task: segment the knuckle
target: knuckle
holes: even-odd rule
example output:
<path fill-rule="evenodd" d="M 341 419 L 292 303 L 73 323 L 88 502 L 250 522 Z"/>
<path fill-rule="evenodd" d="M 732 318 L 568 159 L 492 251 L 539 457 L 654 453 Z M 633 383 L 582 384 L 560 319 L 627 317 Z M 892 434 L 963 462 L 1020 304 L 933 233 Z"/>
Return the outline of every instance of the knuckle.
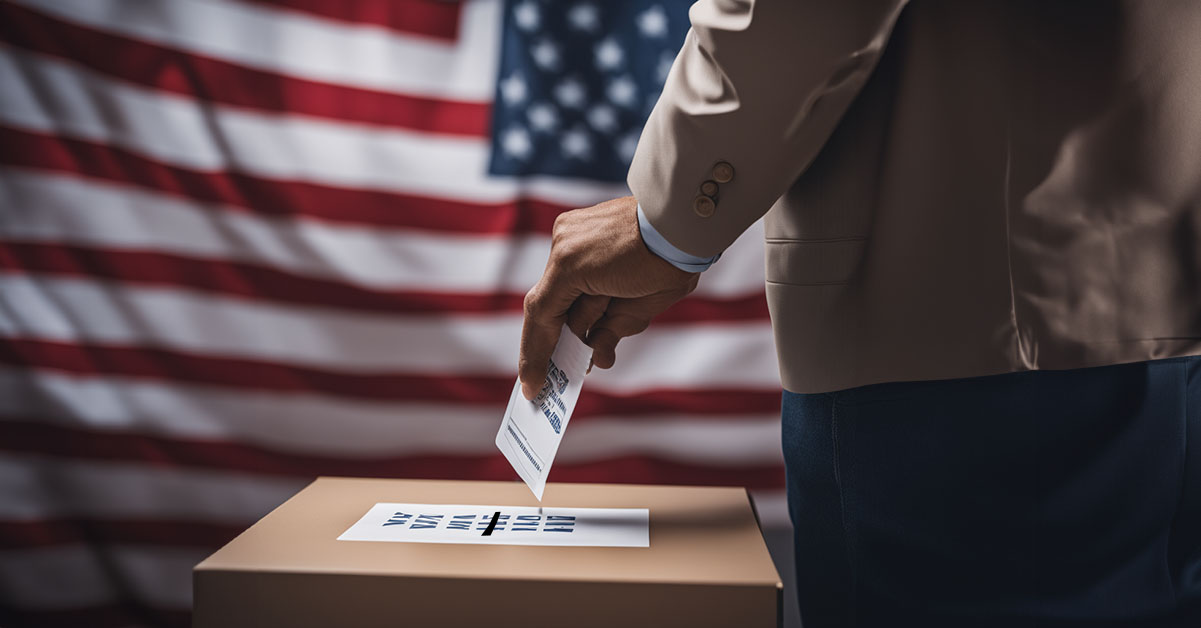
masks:
<path fill-rule="evenodd" d="M 580 247 L 564 242 L 556 249 L 555 262 L 557 267 L 569 273 L 577 271 L 580 267 L 581 255 Z"/>
<path fill-rule="evenodd" d="M 570 219 L 569 216 L 569 212 L 563 212 L 556 216 L 552 224 L 551 236 L 554 241 L 559 240 L 567 229 L 567 224 Z"/>
<path fill-rule="evenodd" d="M 554 268 L 572 268 L 579 258 L 579 246 L 573 241 L 565 235 L 561 235 L 552 241 L 550 260 Z"/>
<path fill-rule="evenodd" d="M 527 292 L 523 300 L 523 313 L 526 318 L 536 320 L 541 308 L 541 298 L 539 288 L 534 288 Z"/>
<path fill-rule="evenodd" d="M 582 234 L 580 230 L 580 224 L 573 215 L 578 209 L 559 214 L 556 218 L 552 227 L 551 238 L 551 260 L 577 259 Z"/>

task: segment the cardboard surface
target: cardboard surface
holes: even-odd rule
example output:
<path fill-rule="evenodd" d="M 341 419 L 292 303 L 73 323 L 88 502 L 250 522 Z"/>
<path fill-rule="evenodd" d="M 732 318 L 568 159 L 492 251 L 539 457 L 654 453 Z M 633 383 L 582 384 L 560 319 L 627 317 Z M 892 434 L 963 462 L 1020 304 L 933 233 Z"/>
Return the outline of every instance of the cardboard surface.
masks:
<path fill-rule="evenodd" d="M 733 488 L 576 484 L 548 484 L 542 506 L 650 509 L 650 546 L 646 548 L 511 546 L 337 541 L 338 537 L 378 502 L 535 506 L 539 505 L 522 483 L 320 478 L 195 568 L 195 626 L 234 626 L 285 623 L 291 626 L 344 625 L 378 626 L 414 621 L 440 621 L 444 626 L 484 620 L 494 625 L 540 625 L 611 626 L 615 622 L 662 626 L 775 626 L 781 586 L 744 489 Z"/>

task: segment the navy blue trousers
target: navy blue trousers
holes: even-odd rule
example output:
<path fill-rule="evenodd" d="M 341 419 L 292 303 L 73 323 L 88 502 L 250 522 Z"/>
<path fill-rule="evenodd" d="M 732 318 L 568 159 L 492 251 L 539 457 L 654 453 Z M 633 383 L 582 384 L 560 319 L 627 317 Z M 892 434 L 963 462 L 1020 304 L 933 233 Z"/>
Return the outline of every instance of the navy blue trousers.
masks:
<path fill-rule="evenodd" d="M 824 394 L 783 394 L 783 435 L 790 513 L 794 523 L 798 591 L 804 628 L 839 626 L 1035 626 L 1044 627 L 1125 626 L 1201 627 L 1201 358 L 1183 358 L 1067 371 L 1036 371 L 946 381 L 889 383 Z"/>

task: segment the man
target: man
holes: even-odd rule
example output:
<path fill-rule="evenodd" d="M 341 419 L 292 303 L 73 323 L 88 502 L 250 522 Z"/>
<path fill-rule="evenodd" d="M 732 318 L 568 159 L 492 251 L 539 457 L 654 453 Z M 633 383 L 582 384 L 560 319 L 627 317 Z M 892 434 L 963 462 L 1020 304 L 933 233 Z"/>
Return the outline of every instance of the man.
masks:
<path fill-rule="evenodd" d="M 527 398 L 536 392 L 563 322 L 594 347 L 596 366 L 612 368 L 619 339 L 635 334 L 696 285 L 698 275 L 749 225 L 766 213 L 767 289 L 784 385 L 783 432 L 790 507 L 795 526 L 799 594 L 804 626 L 988 626 L 1197 625 L 1201 593 L 1201 359 L 1201 304 L 1201 2 L 1177 1 L 702 0 L 691 8 L 692 28 L 642 136 L 628 179 L 634 196 L 563 214 L 556 223 L 549 265 L 527 297 L 519 370 Z"/>

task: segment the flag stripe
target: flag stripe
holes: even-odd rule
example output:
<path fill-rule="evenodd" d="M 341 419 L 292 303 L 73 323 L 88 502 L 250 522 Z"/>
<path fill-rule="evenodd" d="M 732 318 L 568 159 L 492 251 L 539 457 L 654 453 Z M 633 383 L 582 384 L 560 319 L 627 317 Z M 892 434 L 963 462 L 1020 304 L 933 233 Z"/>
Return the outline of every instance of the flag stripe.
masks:
<path fill-rule="evenodd" d="M 183 520 L 233 526 L 246 526 L 262 517 L 303 487 L 309 481 L 300 477 L 254 474 L 197 468 L 67 459 L 31 454 L 0 453 L 0 494 L 15 497 L 0 500 L 0 520 L 17 522 L 81 517 L 107 519 Z"/>
<path fill-rule="evenodd" d="M 336 369 L 350 373 L 393 372 L 513 376 L 522 321 L 520 314 L 479 316 L 387 315 L 274 304 L 183 290 L 97 282 L 74 278 L 0 273 L 0 287 L 8 306 L 0 314 L 0 336 L 51 341 L 145 346 L 211 356 L 289 363 L 309 368 Z M 619 369 L 595 370 L 588 383 L 591 389 L 627 392 L 667 388 L 701 388 L 709 386 L 778 390 L 779 381 L 771 329 L 759 322 L 653 326 L 639 335 L 624 340 L 618 351 Z"/>
<path fill-rule="evenodd" d="M 365 188 L 484 203 L 508 201 L 524 193 L 566 205 L 622 195 L 625 185 L 545 177 L 519 180 L 488 176 L 489 139 L 426 133 L 308 117 L 284 116 L 203 103 L 185 97 L 116 81 L 53 58 L 0 46 L 0 83 L 7 87 L 0 92 L 0 123 L 28 131 L 48 133 L 121 147 L 146 157 L 175 166 L 205 171 L 231 170 L 272 179 L 301 179 L 332 186 Z"/>
<path fill-rule="evenodd" d="M 87 247 L 9 241 L 0 250 L 0 269 L 69 277 L 86 277 L 152 286 L 187 286 L 191 290 L 270 301 L 351 310 L 405 314 L 476 314 L 521 312 L 524 293 L 470 294 L 466 293 L 389 291 L 367 289 L 343 282 L 311 278 L 250 264 L 193 258 L 156 252 L 117 251 Z M 655 319 L 657 325 L 700 321 L 711 322 L 767 321 L 768 315 L 764 294 L 735 299 L 687 298 L 675 304 Z"/>
<path fill-rule="evenodd" d="M 416 401 L 386 402 L 344 399 L 309 393 L 283 394 L 268 390 L 234 389 L 115 376 L 91 377 L 52 371 L 0 368 L 0 420 L 21 421 L 33 417 L 67 427 L 82 426 L 99 430 L 140 432 L 165 438 L 246 443 L 275 453 L 334 458 L 399 458 L 424 455 L 478 456 L 495 454 L 496 418 L 503 410 L 507 395 L 492 404 L 454 404 Z M 668 461 L 731 467 L 780 461 L 778 413 L 699 416 L 688 414 L 633 414 L 593 416 L 573 424 L 572 437 L 565 439 L 555 461 L 567 464 L 588 463 L 629 454 L 661 457 Z"/>
<path fill-rule="evenodd" d="M 246 263 L 194 258 L 155 252 L 121 251 L 88 247 L 8 241 L 0 252 L 0 269 L 53 276 L 90 278 L 150 286 L 187 286 L 189 290 L 268 301 L 372 312 L 407 314 L 447 313 L 452 314 L 511 313 L 521 311 L 524 294 L 510 293 L 476 294 L 451 292 L 422 292 L 373 290 L 334 280 L 316 279 Z M 697 313 L 717 319 L 762 318 L 763 312 L 753 312 L 746 308 L 725 308 L 719 303 L 702 303 Z M 682 317 L 678 306 L 675 312 L 676 320 L 688 320 L 686 308 Z"/>
<path fill-rule="evenodd" d="M 465 102 L 353 87 L 298 78 L 246 67 L 141 41 L 136 41 L 55 19 L 16 5 L 0 4 L 0 39 L 18 48 L 66 60 L 100 74 L 154 89 L 226 105 L 291 115 L 295 114 L 398 127 L 443 134 L 482 137 L 488 133 L 490 106 L 482 102 Z M 92 54 L 102 49 L 105 54 Z"/>
<path fill-rule="evenodd" d="M 7 0 L 61 20 L 126 37 L 284 75 L 363 88 L 471 102 L 490 102 L 493 97 L 499 46 L 501 1 L 497 0 L 475 0 L 463 3 L 458 36 L 454 44 L 430 38 L 409 37 L 377 28 L 367 28 L 275 9 L 222 0 L 198 2 L 162 2 L 149 5 L 140 0 Z"/>
<path fill-rule="evenodd" d="M 307 217 L 338 223 L 482 234 L 550 233 L 555 217 L 565 209 L 599 202 L 603 194 L 570 206 L 516 195 L 491 202 L 477 202 L 401 192 L 330 186 L 306 181 L 266 179 L 232 171 L 207 172 L 164 164 L 121 148 L 49 134 L 30 132 L 0 125 L 0 164 L 69 173 L 149 189 L 200 202 L 219 204 L 222 208 L 280 217 Z"/>
<path fill-rule="evenodd" d="M 477 234 L 390 229 L 309 219 L 256 215 L 125 186 L 108 184 L 73 176 L 0 167 L 0 199 L 7 207 L 0 215 L 0 230 L 11 240 L 82 245 L 96 248 L 154 251 L 194 258 L 246 263 L 369 290 L 451 296 L 522 294 L 540 278 L 550 247 L 549 237 L 541 234 Z M 757 222 L 725 251 L 722 260 L 703 275 L 693 296 L 744 307 L 758 298 L 763 313 L 762 222 Z M 421 212 L 422 208 L 407 207 L 400 211 Z"/>
<path fill-rule="evenodd" d="M 4 550 L 46 547 L 84 543 L 102 546 L 118 544 L 131 545 L 199 547 L 212 551 L 224 545 L 243 531 L 246 526 L 200 522 L 185 520 L 131 520 L 76 517 L 39 520 L 11 521 L 0 520 L 0 561 Z"/>
<path fill-rule="evenodd" d="M 507 399 L 513 385 L 512 377 L 468 376 L 442 376 L 423 374 L 355 374 L 250 360 L 193 355 L 160 349 L 52 342 L 9 338 L 0 344 L 0 364 L 21 368 L 49 370 L 83 376 L 107 375 L 286 393 L 301 392 L 356 399 L 493 405 Z M 582 390 L 573 418 L 580 419 L 599 416 L 686 414 L 700 419 L 713 416 L 758 414 L 769 415 L 779 409 L 779 391 L 718 388 L 692 390 L 654 390 L 625 395 L 589 389 Z"/>
<path fill-rule="evenodd" d="M 233 442 L 184 440 L 149 436 L 145 434 L 79 429 L 53 425 L 37 418 L 20 421 L 0 420 L 0 450 L 12 454 L 36 454 L 40 456 L 142 465 L 152 468 L 198 468 L 310 479 L 319 475 L 423 479 L 516 480 L 516 475 L 508 462 L 496 452 L 483 455 L 422 455 L 387 458 L 338 458 L 284 454 Z M 738 466 L 697 464 L 667 460 L 657 456 L 617 455 L 603 460 L 580 463 L 557 460 L 550 480 L 558 482 L 640 483 L 651 477 L 664 484 L 747 486 L 751 488 L 777 488 L 782 486 L 783 467 L 778 459 L 765 457 L 756 462 Z"/>
<path fill-rule="evenodd" d="M 457 35 L 460 15 L 461 2 L 441 0 L 391 0 L 387 2 L 346 2 L 342 0 L 239 0 L 286 11 L 298 11 L 325 18 L 329 18 L 357 25 L 379 25 L 407 34 L 414 34 L 454 41 Z"/>

